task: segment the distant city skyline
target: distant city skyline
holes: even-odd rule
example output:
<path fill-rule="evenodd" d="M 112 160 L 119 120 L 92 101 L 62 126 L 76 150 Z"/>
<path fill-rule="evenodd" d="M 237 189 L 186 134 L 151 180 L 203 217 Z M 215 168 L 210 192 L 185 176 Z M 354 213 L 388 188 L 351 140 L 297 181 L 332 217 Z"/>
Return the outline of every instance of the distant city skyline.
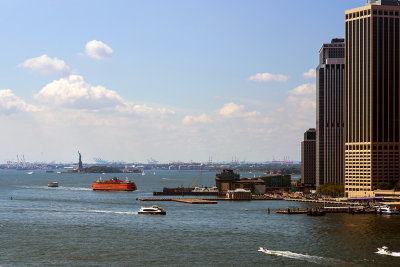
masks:
<path fill-rule="evenodd" d="M 206 162 L 211 155 L 216 162 L 230 161 L 234 155 L 241 161 L 262 162 L 288 157 L 294 161 L 300 160 L 300 143 L 304 130 L 315 126 L 315 73 L 320 45 L 336 37 L 344 37 L 344 11 L 363 5 L 365 1 L 338 0 L 334 2 L 325 0 L 285 1 L 198 1 L 151 1 L 24 1 L 0 3 L 0 26 L 3 33 L 0 90 L 0 117 L 1 129 L 0 163 L 16 159 L 16 155 L 24 155 L 28 161 L 70 162 L 75 160 L 77 150 L 82 151 L 84 162 L 100 157 L 110 161 L 143 162 L 152 157 L 161 162 L 176 160 Z"/>

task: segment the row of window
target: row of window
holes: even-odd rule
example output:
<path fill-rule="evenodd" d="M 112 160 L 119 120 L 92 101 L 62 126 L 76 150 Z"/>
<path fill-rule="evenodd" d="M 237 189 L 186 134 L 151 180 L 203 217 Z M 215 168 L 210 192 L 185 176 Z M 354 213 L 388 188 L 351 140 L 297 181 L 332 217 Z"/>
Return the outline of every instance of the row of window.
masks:
<path fill-rule="evenodd" d="M 351 19 L 359 17 L 366 16 L 371 14 L 371 10 L 369 9 L 367 10 L 366 10 L 358 12 L 347 14 L 346 14 L 345 18 L 347 19 Z M 376 12 L 375 10 L 374 12 Z"/>
<path fill-rule="evenodd" d="M 369 188 L 346 188 L 346 191 L 371 191 L 371 189 Z"/>
<path fill-rule="evenodd" d="M 369 9 L 370 10 L 366 10 L 353 13 L 347 14 L 345 15 L 346 19 L 351 19 L 360 17 L 367 16 L 371 14 L 371 10 Z M 375 15 L 393 16 L 399 16 L 399 12 L 388 11 L 382 10 L 374 10 L 373 13 Z"/>
<path fill-rule="evenodd" d="M 346 185 L 348 185 L 347 183 L 351 182 L 352 183 L 371 183 L 371 179 L 360 179 L 362 180 L 358 179 L 351 179 L 353 180 L 346 178 Z"/>
<path fill-rule="evenodd" d="M 371 184 L 363 183 L 346 183 L 346 186 L 371 186 Z"/>
<path fill-rule="evenodd" d="M 392 145 L 375 145 L 371 148 L 374 150 L 397 150 L 400 148 L 396 145 L 394 146 Z M 346 145 L 345 148 L 347 150 L 369 150 L 371 146 L 369 145 Z"/>

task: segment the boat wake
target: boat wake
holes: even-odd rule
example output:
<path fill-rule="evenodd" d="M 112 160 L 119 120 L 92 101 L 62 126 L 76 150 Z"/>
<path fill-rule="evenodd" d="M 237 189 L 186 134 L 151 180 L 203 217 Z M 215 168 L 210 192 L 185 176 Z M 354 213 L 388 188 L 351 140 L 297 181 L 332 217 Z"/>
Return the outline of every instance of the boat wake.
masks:
<path fill-rule="evenodd" d="M 400 252 L 392 252 L 388 250 L 388 247 L 384 246 L 382 248 L 378 248 L 378 251 L 376 253 L 378 254 L 392 256 L 396 257 L 400 257 Z"/>
<path fill-rule="evenodd" d="M 28 189 L 38 189 L 61 190 L 79 191 L 92 191 L 92 189 L 91 188 L 77 187 L 67 187 L 61 186 L 57 187 L 39 186 L 19 186 L 17 187 Z"/>
<path fill-rule="evenodd" d="M 99 210 L 85 210 L 85 212 L 97 213 L 114 214 L 122 214 L 135 215 L 139 214 L 136 212 L 129 212 L 119 211 L 115 211 Z"/>
<path fill-rule="evenodd" d="M 92 191 L 92 189 L 91 188 L 77 187 L 65 187 L 61 186 L 57 188 L 60 190 L 64 190 L 79 191 Z"/>
<path fill-rule="evenodd" d="M 314 256 L 286 251 L 281 251 L 269 250 L 262 247 L 260 247 L 258 251 L 265 253 L 265 254 L 279 256 L 298 260 L 302 260 L 307 261 L 313 263 L 321 264 L 324 263 L 328 263 L 340 265 L 344 263 L 343 262 L 339 260 L 331 258 L 320 257 L 318 256 Z"/>

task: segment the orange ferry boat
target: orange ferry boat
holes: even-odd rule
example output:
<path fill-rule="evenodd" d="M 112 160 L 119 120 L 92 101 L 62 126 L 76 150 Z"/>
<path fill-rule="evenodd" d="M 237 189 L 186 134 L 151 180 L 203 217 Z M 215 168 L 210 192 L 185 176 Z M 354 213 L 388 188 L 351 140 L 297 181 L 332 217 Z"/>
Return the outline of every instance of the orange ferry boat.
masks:
<path fill-rule="evenodd" d="M 92 189 L 94 190 L 115 191 L 133 191 L 137 190 L 136 184 L 126 178 L 126 181 L 121 180 L 116 177 L 113 178 L 108 180 L 102 180 L 101 178 L 92 184 Z"/>

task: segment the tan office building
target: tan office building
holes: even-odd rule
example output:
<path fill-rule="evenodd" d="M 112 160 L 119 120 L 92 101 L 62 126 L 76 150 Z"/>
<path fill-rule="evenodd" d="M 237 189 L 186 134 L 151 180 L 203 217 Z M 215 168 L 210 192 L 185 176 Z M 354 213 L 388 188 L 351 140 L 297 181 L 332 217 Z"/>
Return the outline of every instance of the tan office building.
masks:
<path fill-rule="evenodd" d="M 400 4 L 397 0 L 370 0 L 366 6 L 345 11 L 345 56 L 346 60 L 345 89 L 345 192 L 348 197 L 357 197 L 374 196 L 374 191 L 379 183 L 386 182 L 394 183 L 400 180 L 400 130 L 399 126 L 400 118 L 400 86 L 399 82 L 400 72 L 399 64 L 400 60 L 399 26 Z"/>

